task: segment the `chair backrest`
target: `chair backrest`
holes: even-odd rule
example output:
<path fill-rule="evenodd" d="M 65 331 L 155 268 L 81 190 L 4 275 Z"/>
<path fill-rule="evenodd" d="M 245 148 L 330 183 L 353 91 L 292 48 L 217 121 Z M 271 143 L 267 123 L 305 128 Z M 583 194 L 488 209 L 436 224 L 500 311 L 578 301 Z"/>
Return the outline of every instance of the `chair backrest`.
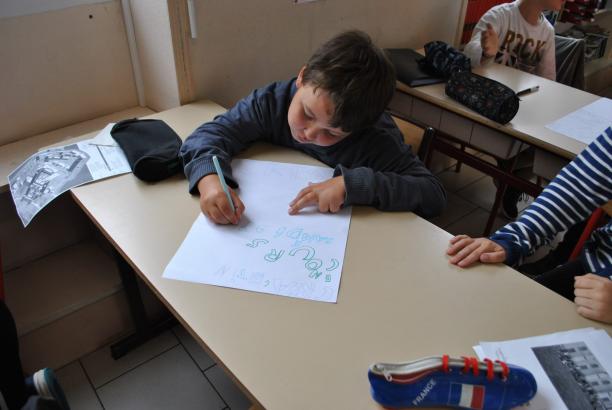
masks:
<path fill-rule="evenodd" d="M 430 127 L 426 129 L 417 126 L 409 122 L 394 116 L 392 116 L 393 119 L 403 136 L 406 144 L 411 145 L 413 150 L 422 161 L 425 161 L 429 152 L 431 145 L 431 143 L 435 133 L 434 129 Z"/>
<path fill-rule="evenodd" d="M 584 89 L 584 70 L 585 44 L 584 40 L 556 35 L 555 40 L 556 72 L 556 78 L 557 82 L 580 89 Z"/>
<path fill-rule="evenodd" d="M 610 201 L 600 208 L 597 208 L 593 213 L 588 220 L 583 232 L 580 237 L 569 258 L 570 261 L 576 260 L 581 253 L 584 246 L 586 242 L 590 237 L 592 232 L 604 223 L 606 213 L 611 216 L 612 211 L 611 207 L 612 201 Z"/>

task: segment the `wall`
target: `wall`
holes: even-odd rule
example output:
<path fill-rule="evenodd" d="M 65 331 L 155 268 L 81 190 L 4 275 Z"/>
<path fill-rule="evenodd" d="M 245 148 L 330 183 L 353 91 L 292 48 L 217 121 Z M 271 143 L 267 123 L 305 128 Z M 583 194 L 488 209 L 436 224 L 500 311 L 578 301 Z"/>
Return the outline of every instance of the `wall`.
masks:
<path fill-rule="evenodd" d="M 458 0 L 321 0 L 309 3 L 297 4 L 290 0 L 199 0 L 195 1 L 198 38 L 191 41 L 192 74 L 194 81 L 196 99 L 208 98 L 224 106 L 230 106 L 253 89 L 273 81 L 286 79 L 297 74 L 301 66 L 318 45 L 340 30 L 358 28 L 369 33 L 381 47 L 421 47 L 428 41 L 436 39 L 454 43 L 457 35 L 460 16 L 466 2 Z"/>
<path fill-rule="evenodd" d="M 144 94 L 147 106 L 156 112 L 180 106 L 176 71 L 175 67 L 168 9 L 167 0 L 130 0 L 130 4 L 144 88 Z"/>
<path fill-rule="evenodd" d="M 12 9 L 18 16 L 0 18 L 0 88 L 0 145 L 29 136 L 138 105 L 120 2 L 116 0 L 99 3 L 87 4 L 41 13 L 22 15 L 36 9 Z M 3 4 L 2 15 L 9 16 L 8 4 Z"/>
<path fill-rule="evenodd" d="M 109 0 L 55 0 L 51 1 L 47 0 L 3 0 L 0 4 L 0 18 L 13 17 L 41 13 L 54 10 L 60 10 L 71 7 L 87 4 L 91 4 L 107 2 Z"/>

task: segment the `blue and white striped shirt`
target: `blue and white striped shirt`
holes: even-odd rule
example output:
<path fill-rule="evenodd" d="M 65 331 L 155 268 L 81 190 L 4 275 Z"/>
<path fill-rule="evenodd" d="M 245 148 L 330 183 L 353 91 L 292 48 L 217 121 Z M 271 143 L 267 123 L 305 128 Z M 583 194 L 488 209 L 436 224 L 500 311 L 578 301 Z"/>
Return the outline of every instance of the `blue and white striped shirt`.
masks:
<path fill-rule="evenodd" d="M 531 254 L 539 247 L 552 241 L 558 233 L 588 218 L 592 212 L 612 199 L 612 128 L 608 128 L 595 140 L 586 147 L 572 162 L 565 166 L 544 190 L 516 221 L 506 225 L 489 238 L 502 246 L 506 251 L 507 256 L 506 263 L 513 266 L 524 257 Z M 591 272 L 608 277 L 612 276 L 612 220 L 608 224 L 594 231 L 584 248 L 581 257 Z"/>

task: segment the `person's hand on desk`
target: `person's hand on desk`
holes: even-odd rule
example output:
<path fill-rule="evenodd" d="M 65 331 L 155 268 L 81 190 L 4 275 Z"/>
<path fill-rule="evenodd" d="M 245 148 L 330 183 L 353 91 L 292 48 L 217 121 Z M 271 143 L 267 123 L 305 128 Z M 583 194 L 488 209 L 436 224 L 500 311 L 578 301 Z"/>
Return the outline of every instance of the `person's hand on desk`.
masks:
<path fill-rule="evenodd" d="M 232 212 L 231 206 L 229 202 L 226 194 L 223 189 L 217 174 L 209 174 L 201 179 L 198 183 L 198 189 L 200 193 L 200 206 L 203 214 L 215 223 L 222 224 L 237 224 L 245 210 L 244 204 L 234 190 L 228 187 L 236 212 Z"/>
<path fill-rule="evenodd" d="M 491 24 L 487 23 L 487 29 L 481 32 L 482 63 L 483 62 L 488 59 L 495 57 L 498 51 L 499 45 L 498 35 Z"/>
<path fill-rule="evenodd" d="M 486 238 L 472 238 L 466 235 L 458 235 L 450 240 L 449 247 L 447 251 L 447 255 L 451 256 L 450 263 L 463 268 L 471 266 L 476 262 L 489 263 L 498 263 L 506 261 L 506 253 L 503 247 L 493 241 Z"/>
<path fill-rule="evenodd" d="M 590 319 L 600 321 L 605 323 L 612 324 L 612 281 L 611 279 L 590 273 L 585 275 L 575 277 L 575 302 L 578 314 Z"/>
<path fill-rule="evenodd" d="M 296 197 L 289 203 L 289 215 L 295 215 L 306 206 L 317 205 L 320 212 L 328 212 L 335 213 L 340 210 L 345 200 L 346 190 L 343 176 L 338 176 L 320 183 L 312 183 L 300 191 Z"/>

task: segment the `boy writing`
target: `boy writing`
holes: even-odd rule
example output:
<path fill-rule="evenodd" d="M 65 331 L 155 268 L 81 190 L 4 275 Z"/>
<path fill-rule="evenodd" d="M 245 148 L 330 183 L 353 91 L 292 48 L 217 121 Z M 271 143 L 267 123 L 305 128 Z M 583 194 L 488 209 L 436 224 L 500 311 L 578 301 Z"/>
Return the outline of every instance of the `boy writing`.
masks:
<path fill-rule="evenodd" d="M 321 46 L 300 71 L 297 79 L 274 83 L 255 91 L 224 114 L 201 126 L 186 140 L 181 150 L 190 193 L 200 195 L 201 210 L 210 219 L 218 224 L 238 223 L 246 208 L 235 191 L 239 184 L 232 177 L 230 164 L 231 158 L 254 142 L 263 141 L 299 150 L 334 168 L 334 175 L 331 179 L 304 187 L 288 205 L 290 215 L 308 206 L 316 206 L 322 212 L 336 212 L 344 205 L 370 205 L 382 210 L 414 211 L 423 216 L 434 216 L 441 212 L 445 204 L 446 195 L 441 184 L 413 154 L 390 117 L 384 111 L 394 92 L 395 80 L 393 68 L 381 49 L 374 45 L 364 32 L 350 31 L 338 35 Z M 233 212 L 211 161 L 215 154 L 219 159 L 236 211 Z"/>

